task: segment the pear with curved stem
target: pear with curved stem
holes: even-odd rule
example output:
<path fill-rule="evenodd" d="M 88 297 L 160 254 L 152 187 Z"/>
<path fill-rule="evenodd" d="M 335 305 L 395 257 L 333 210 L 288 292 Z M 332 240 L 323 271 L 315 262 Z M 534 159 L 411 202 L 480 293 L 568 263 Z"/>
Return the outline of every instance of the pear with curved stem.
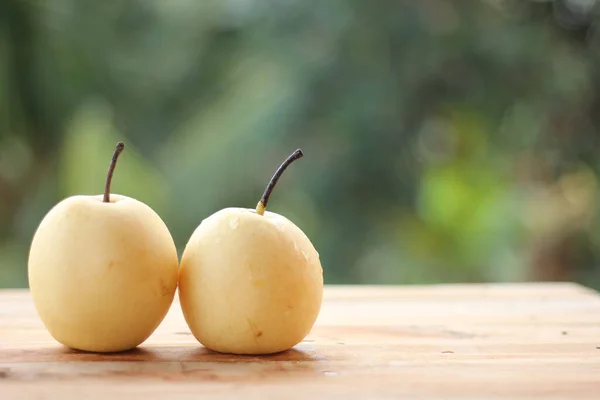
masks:
<path fill-rule="evenodd" d="M 168 229 L 159 216 L 147 205 L 132 198 L 110 193 L 111 182 L 118 158 L 124 147 L 124 143 L 118 142 L 108 170 L 104 195 L 79 195 L 68 197 L 57 204 L 44 216 L 35 233 L 31 245 L 28 264 L 29 285 L 35 306 L 42 321 L 52 336 L 63 345 L 76 349 L 93 352 L 114 352 L 132 349 L 146 340 L 163 320 L 174 298 L 177 284 L 178 257 L 175 245 Z"/>
<path fill-rule="evenodd" d="M 226 208 L 215 213 L 204 220 L 193 233 L 183 253 L 179 277 L 179 298 L 186 321 L 196 339 L 207 348 L 223 353 L 244 354 L 270 354 L 290 349 L 303 340 L 312 328 L 320 311 L 323 289 L 323 273 L 318 253 L 309 239 L 299 227 L 283 216 L 266 210 L 269 199 L 278 180 L 289 165 L 304 155 L 298 149 L 284 161 L 273 176 L 255 209 L 235 208 Z"/>

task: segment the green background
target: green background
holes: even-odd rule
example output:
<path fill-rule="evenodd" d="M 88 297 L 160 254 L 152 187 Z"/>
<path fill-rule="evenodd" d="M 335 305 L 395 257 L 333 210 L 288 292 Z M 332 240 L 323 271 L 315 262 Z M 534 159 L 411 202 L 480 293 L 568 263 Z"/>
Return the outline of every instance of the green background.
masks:
<path fill-rule="evenodd" d="M 600 36 L 597 1 L 304 0 L 108 1 L 74 0 L 1 0 L 0 5 L 0 287 L 27 286 L 27 251 L 38 222 L 55 203 L 72 194 L 101 194 L 108 163 L 116 141 L 124 140 L 127 145 L 114 176 L 113 191 L 137 198 L 153 207 L 169 226 L 180 252 L 201 219 L 226 206 L 254 207 L 274 169 L 297 147 L 306 154 L 287 171 L 274 193 L 269 209 L 287 216 L 305 231 L 321 255 L 326 283 L 389 283 L 484 282 L 537 280 L 572 280 L 600 288 L 600 245 L 598 179 L 600 136 Z"/>

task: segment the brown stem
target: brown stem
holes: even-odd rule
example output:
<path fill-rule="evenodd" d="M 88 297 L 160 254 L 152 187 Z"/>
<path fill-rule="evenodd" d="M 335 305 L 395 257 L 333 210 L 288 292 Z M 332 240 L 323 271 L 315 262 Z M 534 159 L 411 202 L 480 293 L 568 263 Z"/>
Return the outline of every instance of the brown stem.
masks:
<path fill-rule="evenodd" d="M 124 148 L 124 142 L 118 142 L 115 148 L 110 165 L 108 171 L 106 180 L 105 187 L 103 202 L 107 203 L 110 202 L 110 188 L 112 180 L 117 161 L 120 154 Z"/>
<path fill-rule="evenodd" d="M 256 207 L 256 213 L 260 215 L 264 215 L 269 199 L 273 190 L 279 179 L 283 173 L 291 163 L 300 158 L 303 157 L 303 153 L 301 149 L 298 149 L 288 157 L 280 166 L 275 173 L 271 179 L 262 196 Z"/>

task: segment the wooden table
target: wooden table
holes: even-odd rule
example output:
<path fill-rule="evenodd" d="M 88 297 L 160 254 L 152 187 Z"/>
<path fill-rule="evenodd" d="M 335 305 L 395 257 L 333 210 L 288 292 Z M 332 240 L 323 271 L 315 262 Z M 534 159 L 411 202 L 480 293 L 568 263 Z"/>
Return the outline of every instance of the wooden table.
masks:
<path fill-rule="evenodd" d="M 216 354 L 201 347 L 190 334 L 176 301 L 164 322 L 149 340 L 137 350 L 121 354 L 99 355 L 76 352 L 58 346 L 44 329 L 35 312 L 28 291 L 0 291 L 0 399 L 112 399 L 296 399 L 387 399 L 403 397 L 414 398 L 600 399 L 600 295 L 575 284 L 508 284 L 503 285 L 456 285 L 389 287 L 327 287 L 322 311 L 313 332 L 293 350 L 273 356 L 247 357 Z"/>

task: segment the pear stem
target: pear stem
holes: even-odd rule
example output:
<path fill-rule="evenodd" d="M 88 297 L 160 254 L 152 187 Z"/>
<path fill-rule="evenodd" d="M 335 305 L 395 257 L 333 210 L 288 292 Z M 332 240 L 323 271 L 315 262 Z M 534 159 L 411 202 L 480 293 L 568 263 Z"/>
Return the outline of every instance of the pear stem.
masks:
<path fill-rule="evenodd" d="M 110 190 L 112 179 L 117 162 L 119 155 L 123 151 L 124 147 L 124 142 L 118 142 L 115 148 L 110 165 L 108 171 L 106 180 L 104 193 L 103 202 L 108 203 L 110 202 Z"/>
<path fill-rule="evenodd" d="M 296 160 L 303 157 L 303 153 L 301 149 L 297 149 L 280 165 L 271 179 L 262 196 L 256 207 L 256 213 L 259 215 L 263 215 L 266 210 L 267 204 L 273 190 L 279 179 L 288 166 Z"/>

